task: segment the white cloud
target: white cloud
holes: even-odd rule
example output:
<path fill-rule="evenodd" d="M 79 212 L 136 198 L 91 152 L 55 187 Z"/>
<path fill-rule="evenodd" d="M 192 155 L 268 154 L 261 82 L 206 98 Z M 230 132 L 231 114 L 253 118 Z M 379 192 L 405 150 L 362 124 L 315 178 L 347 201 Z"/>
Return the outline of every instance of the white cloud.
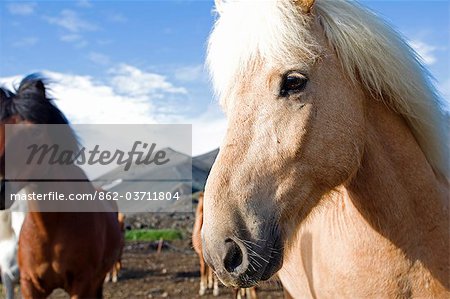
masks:
<path fill-rule="evenodd" d="M 35 45 L 39 40 L 37 37 L 25 37 L 23 38 L 18 40 L 13 43 L 12 42 L 12 46 L 17 47 L 27 47 Z"/>
<path fill-rule="evenodd" d="M 84 39 L 82 35 L 74 33 L 75 34 L 71 33 L 69 34 L 65 34 L 59 37 L 62 42 L 74 44 L 73 45 L 78 48 L 82 48 L 88 45 L 88 42 Z"/>
<path fill-rule="evenodd" d="M 225 135 L 227 124 L 226 118 L 219 109 L 217 103 L 212 103 L 207 110 L 196 118 L 194 118 L 183 120 L 185 122 L 192 123 L 192 136 L 193 140 L 192 145 L 192 153 L 195 155 L 206 153 L 219 147 Z"/>
<path fill-rule="evenodd" d="M 35 3 L 12 3 L 7 6 L 9 12 L 14 15 L 18 15 L 25 16 L 33 14 L 35 9 L 36 5 Z"/>
<path fill-rule="evenodd" d="M 220 144 L 225 132 L 226 122 L 224 115 L 220 112 L 217 103 L 213 102 L 195 117 L 185 116 L 182 111 L 178 109 L 178 114 L 173 114 L 179 104 L 175 107 L 170 108 L 170 104 L 164 101 L 166 96 L 175 93 L 183 95 L 188 91 L 181 87 L 176 87 L 163 76 L 144 72 L 132 66 L 122 65 L 110 74 L 117 79 L 110 82 L 100 82 L 89 76 L 76 75 L 47 71 L 43 72 L 44 76 L 50 79 L 50 95 L 56 99 L 56 103 L 72 123 L 79 124 L 145 124 L 164 123 L 193 124 L 193 154 L 198 155 L 217 148 Z M 15 76 L 6 78 L 0 78 L 0 85 L 4 84 L 7 88 L 12 88 L 13 84 L 18 84 L 23 76 Z M 154 101 L 154 91 L 164 96 L 162 101 Z M 123 78 L 129 74 L 129 79 Z M 122 87 L 119 92 L 118 87 Z M 167 109 L 171 113 L 166 113 Z"/>
<path fill-rule="evenodd" d="M 429 65 L 433 65 L 437 60 L 437 59 L 434 53 L 438 48 L 429 44 L 426 43 L 419 40 L 411 40 L 410 43 L 411 47 L 419 54 L 425 64 Z"/>
<path fill-rule="evenodd" d="M 163 96 L 174 93 L 186 93 L 185 88 L 173 86 L 164 76 L 144 72 L 130 65 L 120 65 L 113 74 L 110 81 L 99 81 L 89 76 L 76 75 L 49 71 L 42 72 L 44 76 L 50 80 L 51 96 L 57 99 L 57 104 L 67 115 L 71 122 L 78 123 L 129 123 L 133 124 L 152 123 L 165 119 L 169 119 L 170 115 L 161 110 L 158 106 L 170 106 L 167 102 L 155 101 L 155 92 Z M 10 88 L 19 83 L 23 76 L 13 76 L 15 77 L 0 78 L 0 83 Z"/>
<path fill-rule="evenodd" d="M 96 52 L 93 52 L 89 53 L 89 59 L 94 63 L 100 65 L 106 65 L 110 64 L 110 60 L 109 56 L 106 55 L 101 53 Z"/>
<path fill-rule="evenodd" d="M 89 124 L 102 123 L 154 123 L 155 119 L 151 113 L 153 108 L 151 102 L 144 102 L 139 99 L 130 97 L 125 95 L 118 95 L 111 86 L 95 81 L 92 77 L 66 74 L 51 72 L 45 72 L 44 75 L 48 77 L 55 83 L 51 85 L 52 93 L 57 100 L 58 106 L 67 114 L 69 119 L 75 123 L 85 123 Z"/>
<path fill-rule="evenodd" d="M 187 90 L 182 87 L 176 87 L 171 83 L 167 81 L 166 77 L 158 74 L 145 72 L 133 66 L 125 64 L 122 64 L 117 67 L 113 68 L 109 71 L 112 76 L 111 83 L 112 87 L 120 94 L 130 95 L 134 97 L 157 96 L 162 92 L 167 93 L 187 94 Z"/>
<path fill-rule="evenodd" d="M 92 4 L 90 0 L 77 0 L 76 3 L 77 6 L 85 8 L 89 8 L 92 7 Z"/>
<path fill-rule="evenodd" d="M 176 69 L 175 73 L 174 74 L 176 79 L 180 81 L 187 82 L 197 81 L 203 77 L 206 77 L 205 72 L 204 66 L 201 64 L 199 65 L 189 66 Z"/>
<path fill-rule="evenodd" d="M 125 23 L 129 20 L 122 14 L 118 13 L 111 13 L 108 15 L 108 19 L 112 22 L 119 23 Z"/>
<path fill-rule="evenodd" d="M 55 17 L 44 17 L 50 23 L 61 27 L 69 31 L 74 33 L 84 31 L 90 31 L 97 30 L 97 26 L 88 21 L 81 18 L 75 11 L 67 9 L 61 11 L 59 16 Z"/>
<path fill-rule="evenodd" d="M 77 42 L 81 40 L 82 40 L 82 36 L 78 34 L 65 34 L 60 37 L 60 40 L 66 42 Z"/>

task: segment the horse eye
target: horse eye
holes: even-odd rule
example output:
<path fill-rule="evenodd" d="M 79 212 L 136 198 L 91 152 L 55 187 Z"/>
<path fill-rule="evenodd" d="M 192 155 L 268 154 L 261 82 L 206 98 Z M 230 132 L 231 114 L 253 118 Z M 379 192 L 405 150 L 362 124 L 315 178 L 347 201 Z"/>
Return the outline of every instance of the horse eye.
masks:
<path fill-rule="evenodd" d="M 304 90 L 308 81 L 308 78 L 304 75 L 300 73 L 296 72 L 290 72 L 285 75 L 284 76 L 281 85 L 280 92 L 280 96 L 282 97 L 286 97 L 293 94 L 298 93 Z"/>

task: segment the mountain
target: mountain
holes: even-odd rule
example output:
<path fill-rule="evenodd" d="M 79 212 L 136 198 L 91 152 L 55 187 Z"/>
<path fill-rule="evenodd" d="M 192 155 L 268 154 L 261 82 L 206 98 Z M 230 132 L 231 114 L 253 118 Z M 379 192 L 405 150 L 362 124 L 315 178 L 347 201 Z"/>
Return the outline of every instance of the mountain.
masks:
<path fill-rule="evenodd" d="M 219 152 L 219 149 L 216 149 L 212 151 L 207 153 L 193 158 L 193 163 L 204 164 L 206 168 L 210 170 Z"/>
<path fill-rule="evenodd" d="M 190 170 L 185 166 L 190 164 L 192 159 L 190 156 L 180 153 L 170 148 L 161 149 L 166 153 L 165 158 L 170 159 L 169 163 L 160 166 L 153 164 L 146 165 L 140 164 L 141 165 L 132 164 L 129 170 L 125 171 L 123 166 L 119 166 L 98 178 L 99 181 L 112 181 L 117 179 L 121 179 L 124 181 L 149 180 L 185 180 L 191 178 Z"/>
<path fill-rule="evenodd" d="M 121 210 L 132 212 L 173 211 L 176 206 L 176 211 L 185 211 L 181 208 L 186 207 L 186 211 L 190 211 L 191 200 L 190 193 L 194 193 L 203 190 L 208 176 L 212 166 L 218 153 L 218 149 L 202 155 L 193 158 L 170 148 L 165 148 L 166 156 L 170 161 L 164 165 L 157 166 L 153 164 L 147 165 L 141 165 L 133 164 L 128 171 L 125 171 L 123 166 L 119 166 L 95 180 L 94 184 L 98 187 L 110 192 L 116 192 L 124 197 L 131 194 L 133 195 L 137 192 L 157 192 L 161 191 L 168 192 L 172 194 L 178 193 L 183 198 L 182 202 L 178 201 L 138 201 L 121 199 L 118 203 Z"/>

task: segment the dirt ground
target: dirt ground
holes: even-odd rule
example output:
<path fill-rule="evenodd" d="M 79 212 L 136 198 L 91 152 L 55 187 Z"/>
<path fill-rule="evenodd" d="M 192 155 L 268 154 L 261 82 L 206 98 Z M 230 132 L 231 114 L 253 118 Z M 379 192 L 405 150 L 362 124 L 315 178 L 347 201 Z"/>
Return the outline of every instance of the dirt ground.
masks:
<path fill-rule="evenodd" d="M 156 253 L 157 242 L 126 242 L 122 259 L 123 267 L 118 283 L 109 283 L 104 286 L 104 298 L 108 299 L 175 298 L 187 299 L 200 298 L 231 298 L 231 290 L 221 286 L 219 297 L 213 297 L 211 289 L 204 297 L 198 296 L 199 277 L 198 257 L 193 250 L 190 239 L 195 216 L 193 213 L 144 213 L 126 217 L 126 227 L 130 229 L 155 228 L 155 229 L 168 228 L 176 229 L 182 232 L 184 239 L 165 243 L 161 254 Z M 258 299 L 279 299 L 283 298 L 282 288 L 280 283 L 276 281 L 262 283 L 258 292 Z M 67 299 L 65 292 L 58 290 L 51 295 L 50 299 Z M 0 298 L 4 297 L 1 284 L 0 286 Z"/>
<path fill-rule="evenodd" d="M 109 283 L 105 285 L 104 298 L 124 298 L 129 299 L 148 298 L 222 298 L 231 298 L 231 291 L 223 286 L 221 286 L 219 297 L 213 297 L 211 290 L 203 297 L 198 296 L 199 276 L 198 259 L 193 250 L 189 248 L 189 241 L 176 241 L 168 244 L 161 253 L 157 254 L 154 244 L 142 242 L 132 243 L 127 243 L 124 250 L 123 261 L 123 269 L 118 283 Z M 279 283 L 275 281 L 271 281 L 262 284 L 259 289 L 258 296 L 259 299 L 274 299 L 283 298 L 282 289 Z M 58 290 L 54 292 L 50 298 L 55 299 L 69 298 L 64 292 Z M 2 291 L 0 297 L 4 296 Z"/>

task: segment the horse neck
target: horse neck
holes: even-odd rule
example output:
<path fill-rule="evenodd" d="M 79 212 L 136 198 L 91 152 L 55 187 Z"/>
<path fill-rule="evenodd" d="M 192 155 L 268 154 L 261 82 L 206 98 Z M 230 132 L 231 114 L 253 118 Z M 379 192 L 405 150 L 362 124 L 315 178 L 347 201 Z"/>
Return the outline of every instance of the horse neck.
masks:
<path fill-rule="evenodd" d="M 382 103 L 371 100 L 367 104 L 366 116 L 367 124 L 367 139 L 360 167 L 354 178 L 346 186 L 350 198 L 357 210 L 368 222 L 371 226 L 405 252 L 408 256 L 425 261 L 426 264 L 440 263 L 440 265 L 430 265 L 443 269 L 442 265 L 448 260 L 448 248 L 449 241 L 448 229 L 449 225 L 448 212 L 448 183 L 436 175 L 419 146 L 405 121 L 402 117 L 386 108 Z"/>

